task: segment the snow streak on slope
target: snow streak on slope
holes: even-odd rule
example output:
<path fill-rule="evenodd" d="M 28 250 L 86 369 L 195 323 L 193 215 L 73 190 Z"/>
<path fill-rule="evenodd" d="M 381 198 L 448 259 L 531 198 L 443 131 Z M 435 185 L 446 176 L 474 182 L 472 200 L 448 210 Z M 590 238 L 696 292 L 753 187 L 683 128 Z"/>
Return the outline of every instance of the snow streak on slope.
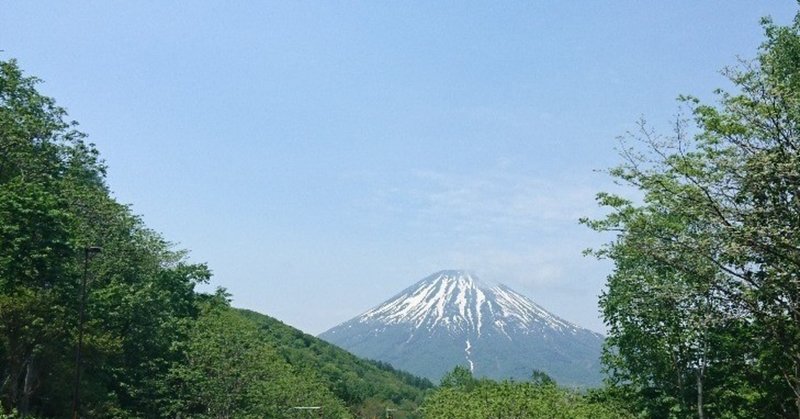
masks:
<path fill-rule="evenodd" d="M 465 343 L 466 343 L 465 353 L 466 355 L 466 360 L 468 361 L 470 369 L 470 372 L 474 372 L 474 364 L 472 360 L 470 359 L 471 351 L 470 353 L 471 345 L 469 339 L 467 339 Z"/>

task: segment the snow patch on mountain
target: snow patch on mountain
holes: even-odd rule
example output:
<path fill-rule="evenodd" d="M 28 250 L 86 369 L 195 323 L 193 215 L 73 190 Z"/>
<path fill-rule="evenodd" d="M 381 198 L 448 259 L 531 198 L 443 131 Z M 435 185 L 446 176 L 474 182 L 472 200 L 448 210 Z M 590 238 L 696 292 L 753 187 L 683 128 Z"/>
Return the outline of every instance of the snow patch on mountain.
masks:
<path fill-rule="evenodd" d="M 545 325 L 550 328 L 562 331 L 576 331 L 578 327 L 551 314 L 526 297 L 503 285 L 486 285 L 474 275 L 466 271 L 455 270 L 439 272 L 424 279 L 381 305 L 369 310 L 355 320 L 362 323 L 376 322 L 391 325 L 406 324 L 418 328 L 424 327 L 430 330 L 442 324 L 452 332 L 473 332 L 480 336 L 484 331 L 484 319 L 487 315 L 493 320 L 489 325 L 498 329 L 503 334 L 511 338 L 506 330 L 507 326 L 523 331 Z"/>

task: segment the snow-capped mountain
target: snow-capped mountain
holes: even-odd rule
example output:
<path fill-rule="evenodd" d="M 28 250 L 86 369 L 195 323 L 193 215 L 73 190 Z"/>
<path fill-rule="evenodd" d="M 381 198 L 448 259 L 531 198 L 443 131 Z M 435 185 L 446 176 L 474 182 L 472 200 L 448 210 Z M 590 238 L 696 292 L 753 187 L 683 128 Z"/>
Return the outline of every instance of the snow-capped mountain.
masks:
<path fill-rule="evenodd" d="M 457 365 L 466 365 L 475 375 L 501 379 L 506 378 L 529 379 L 533 369 L 543 370 L 562 384 L 584 386 L 597 384 L 600 380 L 599 359 L 603 337 L 566 321 L 550 313 L 526 297 L 501 284 L 487 284 L 468 272 L 452 270 L 438 272 L 425 278 L 381 304 L 354 318 L 323 333 L 319 336 L 360 356 L 388 362 L 398 368 L 436 380 Z"/>

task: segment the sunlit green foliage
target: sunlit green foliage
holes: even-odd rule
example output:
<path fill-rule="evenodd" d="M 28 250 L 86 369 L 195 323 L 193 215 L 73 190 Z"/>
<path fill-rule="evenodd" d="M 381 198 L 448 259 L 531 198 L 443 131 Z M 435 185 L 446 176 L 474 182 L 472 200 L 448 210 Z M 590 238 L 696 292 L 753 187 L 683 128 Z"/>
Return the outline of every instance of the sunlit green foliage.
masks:
<path fill-rule="evenodd" d="M 624 140 L 621 151 L 625 163 L 609 172 L 617 179 L 640 190 L 642 201 L 600 193 L 598 202 L 611 211 L 605 219 L 584 222 L 596 230 L 617 233 L 616 240 L 594 253 L 616 264 L 600 302 L 609 332 L 604 360 L 617 395 L 627 399 L 636 411 L 650 417 L 799 417 L 800 408 L 800 176 L 800 14 L 791 27 L 781 27 L 764 20 L 766 39 L 756 60 L 724 71 L 740 91 L 733 93 L 719 91 L 718 106 L 702 105 L 696 98 L 682 98 L 694 119 L 677 118 L 673 136 L 659 136 L 642 122 L 639 131 L 630 135 L 636 145 Z"/>
<path fill-rule="evenodd" d="M 71 410 L 81 282 L 85 277 L 88 281 L 80 411 L 97 416 L 138 415 L 152 415 L 159 410 L 158 382 L 178 355 L 169 348 L 181 336 L 177 324 L 196 315 L 194 284 L 209 278 L 208 270 L 202 265 L 187 264 L 161 237 L 146 228 L 127 207 L 114 201 L 104 183 L 105 169 L 96 151 L 52 99 L 40 95 L 35 88 L 38 80 L 24 76 L 14 61 L 0 62 L 0 355 L 0 393 L 4 410 L 15 408 L 23 415 L 35 413 L 45 416 L 62 416 Z M 100 246 L 105 250 L 85 265 L 84 247 Z"/>
<path fill-rule="evenodd" d="M 198 320 L 190 325 L 189 339 L 181 345 L 186 358 L 171 369 L 169 376 L 170 387 L 175 393 L 170 411 L 173 416 L 182 415 L 201 418 L 278 417 L 292 417 L 303 414 L 292 407 L 318 407 L 325 418 L 341 418 L 350 417 L 345 407 L 311 371 L 294 368 L 288 364 L 273 347 L 273 342 L 260 332 L 256 325 L 225 305 L 217 303 L 206 306 Z"/>
<path fill-rule="evenodd" d="M 312 372 L 323 380 L 335 395 L 346 403 L 354 415 L 371 417 L 377 414 L 384 415 L 387 408 L 396 410 L 393 418 L 419 417 L 415 413 L 422 402 L 428 389 L 434 385 L 429 381 L 395 369 L 384 363 L 361 359 L 333 345 L 284 324 L 268 316 L 245 310 L 241 310 L 242 315 L 259 325 L 261 333 L 268 337 L 277 350 L 293 367 Z"/>
<path fill-rule="evenodd" d="M 422 409 L 426 418 L 466 418 L 483 419 L 496 418 L 500 419 L 529 418 L 562 418 L 566 419 L 579 418 L 620 418 L 633 417 L 624 410 L 614 404 L 590 398 L 573 391 L 558 387 L 554 382 L 537 375 L 539 382 L 517 382 L 509 381 L 497 382 L 490 380 L 473 378 L 468 369 L 464 367 L 457 367 L 447 374 L 440 389 L 426 399 Z"/>

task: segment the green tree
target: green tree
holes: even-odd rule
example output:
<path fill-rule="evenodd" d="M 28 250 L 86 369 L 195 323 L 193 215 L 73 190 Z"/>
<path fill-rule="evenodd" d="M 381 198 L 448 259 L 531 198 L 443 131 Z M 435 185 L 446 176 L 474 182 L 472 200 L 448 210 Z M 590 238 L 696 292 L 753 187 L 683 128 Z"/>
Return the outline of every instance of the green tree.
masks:
<path fill-rule="evenodd" d="M 781 28 L 764 19 L 766 37 L 757 60 L 724 71 L 740 91 L 733 93 L 719 91 L 719 105 L 704 105 L 690 96 L 681 99 L 690 109 L 695 123 L 679 118 L 673 136 L 661 137 L 642 124 L 640 132 L 630 135 L 645 147 L 623 145 L 624 164 L 610 171 L 611 175 L 643 192 L 641 202 L 601 193 L 598 202 L 612 211 L 604 220 L 584 221 L 596 230 L 617 232 L 617 239 L 595 254 L 612 259 L 616 265 L 600 303 L 610 332 L 605 358 L 613 382 L 625 387 L 644 411 L 656 416 L 706 416 L 800 416 L 800 248 L 797 241 L 800 234 L 800 14 L 790 26 Z"/>
<path fill-rule="evenodd" d="M 452 388 L 470 390 L 477 384 L 478 380 L 475 379 L 468 367 L 459 365 L 459 366 L 454 367 L 454 369 L 443 376 L 440 383 L 440 387 L 445 388 Z"/>
<path fill-rule="evenodd" d="M 531 377 L 531 383 L 538 385 L 557 385 L 554 379 L 544 372 L 537 369 L 533 369 Z"/>
<path fill-rule="evenodd" d="M 61 348 L 70 347 L 71 314 L 76 306 L 75 294 L 77 281 L 75 239 L 73 232 L 75 217 L 68 211 L 65 199 L 59 193 L 59 185 L 73 161 L 67 159 L 66 148 L 80 142 L 80 137 L 62 121 L 63 111 L 55 106 L 53 101 L 38 95 L 34 88 L 36 79 L 25 78 L 13 62 L 0 62 L 0 335 L 2 362 L 0 389 L 4 409 L 16 408 L 25 416 L 36 403 L 36 396 L 45 383 L 45 368 L 65 374 L 66 353 Z"/>
<path fill-rule="evenodd" d="M 70 411 L 72 382 L 76 369 L 74 356 L 77 343 L 79 290 L 83 274 L 83 249 L 90 245 L 103 247 L 105 251 L 90 264 L 86 319 L 81 391 L 81 413 L 97 416 L 157 416 L 161 397 L 158 385 L 179 354 L 170 348 L 182 338 L 180 324 L 197 316 L 195 284 L 207 280 L 211 274 L 204 265 L 186 264 L 183 252 L 174 251 L 162 237 L 146 228 L 127 206 L 115 202 L 105 185 L 105 169 L 96 150 L 76 128 L 76 123 L 66 121 L 66 111 L 36 91 L 37 79 L 25 76 L 13 60 L 0 62 L 0 358 L 0 397 L 3 411 L 17 410 L 23 415 L 61 416 Z"/>

